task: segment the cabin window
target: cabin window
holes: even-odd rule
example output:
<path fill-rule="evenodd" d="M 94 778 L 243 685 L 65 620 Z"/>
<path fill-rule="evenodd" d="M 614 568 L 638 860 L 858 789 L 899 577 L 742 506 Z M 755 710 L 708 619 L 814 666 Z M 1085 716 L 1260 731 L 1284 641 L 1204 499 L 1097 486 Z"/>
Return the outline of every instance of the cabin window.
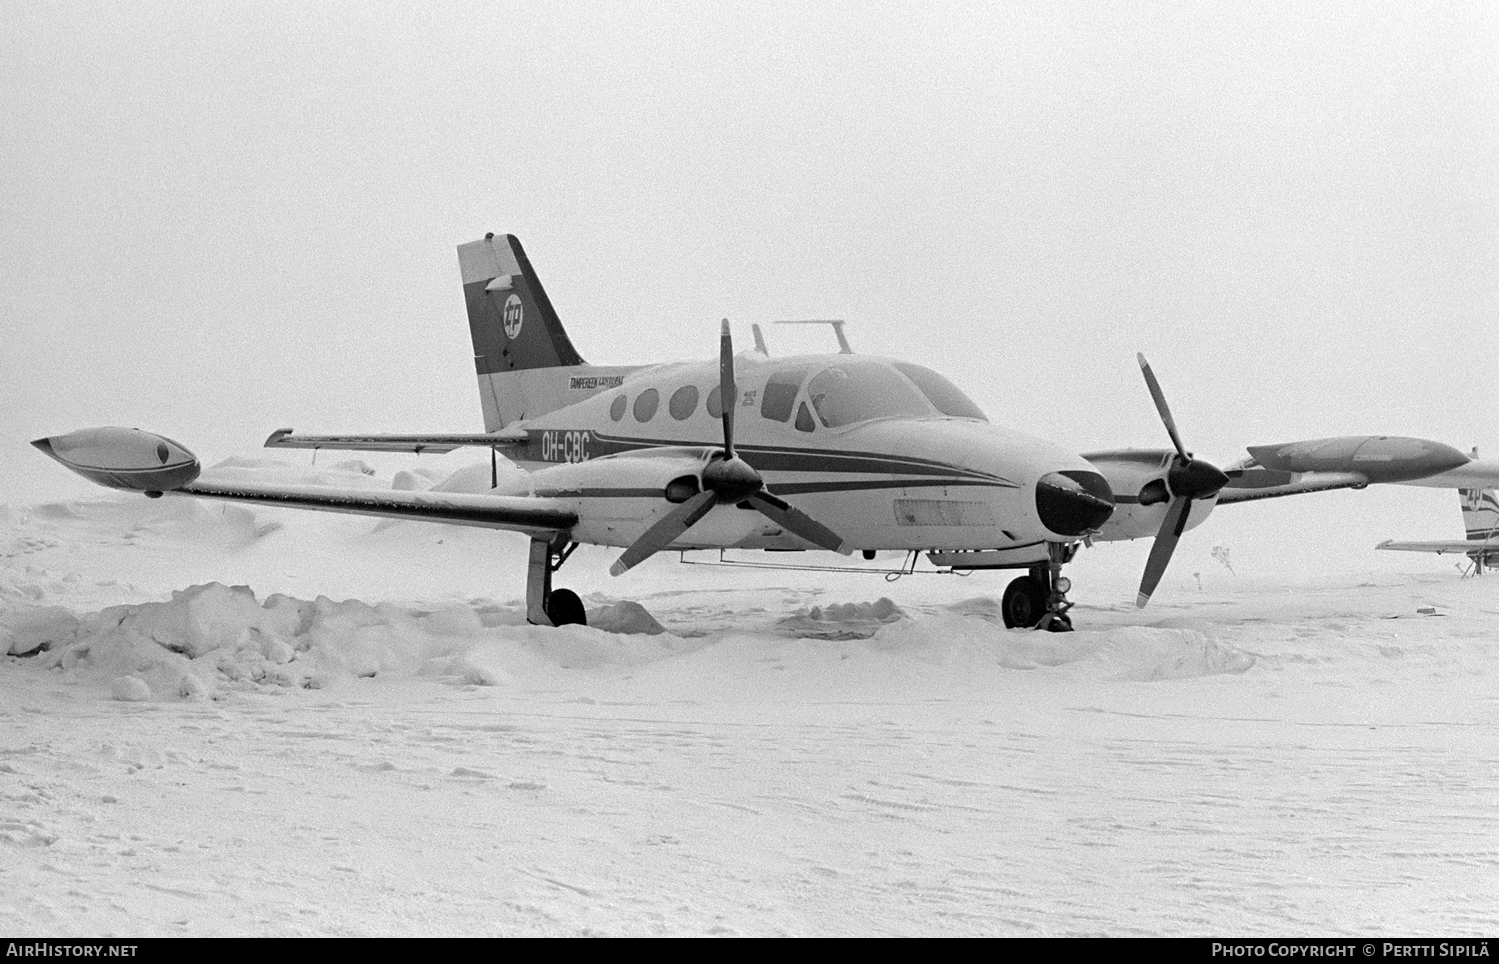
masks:
<path fill-rule="evenodd" d="M 699 393 L 695 386 L 687 385 L 676 390 L 671 397 L 668 405 L 669 411 L 673 418 L 677 420 L 684 420 L 690 417 L 694 412 L 698 403 Z"/>
<path fill-rule="evenodd" d="M 762 393 L 761 412 L 763 417 L 776 421 L 784 422 L 790 419 L 795 406 L 795 402 L 802 383 L 807 376 L 807 369 L 803 368 L 779 370 L 770 376 Z"/>
<path fill-rule="evenodd" d="M 720 386 L 714 386 L 709 393 L 706 402 L 706 409 L 709 416 L 715 419 L 721 419 L 723 415 L 722 395 Z"/>
<path fill-rule="evenodd" d="M 659 403 L 659 392 L 654 388 L 643 391 L 636 399 L 633 406 L 633 413 L 636 420 L 643 423 L 649 421 L 656 413 Z"/>
<path fill-rule="evenodd" d="M 613 399 L 609 410 L 611 419 L 615 422 L 620 422 L 625 413 L 627 405 L 627 398 L 622 394 Z"/>
<path fill-rule="evenodd" d="M 934 371 L 914 364 L 895 362 L 895 368 L 912 380 L 937 410 L 945 415 L 987 421 L 986 415 L 967 396 L 947 379 Z"/>
<path fill-rule="evenodd" d="M 815 421 L 807 404 L 804 400 L 798 407 L 795 425 L 796 429 L 803 432 L 812 432 L 815 428 Z"/>
<path fill-rule="evenodd" d="M 910 384 L 892 369 L 883 364 L 870 361 L 848 361 L 825 369 L 812 378 L 808 385 L 808 394 L 817 417 L 825 427 L 835 428 L 877 418 L 929 416 L 932 409 Z"/>

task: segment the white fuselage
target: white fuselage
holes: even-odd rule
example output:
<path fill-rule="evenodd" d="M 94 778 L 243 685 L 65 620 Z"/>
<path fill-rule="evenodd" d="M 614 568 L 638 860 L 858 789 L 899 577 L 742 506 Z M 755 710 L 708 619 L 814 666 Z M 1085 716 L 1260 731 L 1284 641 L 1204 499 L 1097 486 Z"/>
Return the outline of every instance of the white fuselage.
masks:
<path fill-rule="evenodd" d="M 1094 472 L 1084 459 L 1049 442 L 977 419 L 944 415 L 910 383 L 898 384 L 868 365 L 895 371 L 893 361 L 865 356 L 807 356 L 769 359 L 757 353 L 736 356 L 735 449 L 763 475 L 767 489 L 841 535 L 850 548 L 861 550 L 1005 549 L 1045 542 L 1074 542 L 1079 534 L 1049 530 L 1038 513 L 1036 482 L 1052 472 Z M 694 475 L 723 444 L 722 419 L 706 405 L 720 381 L 717 363 L 651 367 L 633 374 L 620 385 L 514 427 L 526 430 L 529 442 L 511 457 L 532 472 L 526 481 L 501 492 L 551 497 L 575 507 L 580 520 L 572 535 L 577 542 L 629 547 L 646 528 L 674 507 L 662 494 L 670 481 Z M 676 548 L 734 547 L 790 550 L 810 547 L 759 513 L 722 504 L 673 543 Z M 854 400 L 891 413 L 861 420 L 817 390 L 830 380 L 817 374 L 836 367 L 880 378 L 882 398 Z M 921 401 L 914 409 L 902 392 Z M 766 392 L 779 393 L 772 405 Z"/>

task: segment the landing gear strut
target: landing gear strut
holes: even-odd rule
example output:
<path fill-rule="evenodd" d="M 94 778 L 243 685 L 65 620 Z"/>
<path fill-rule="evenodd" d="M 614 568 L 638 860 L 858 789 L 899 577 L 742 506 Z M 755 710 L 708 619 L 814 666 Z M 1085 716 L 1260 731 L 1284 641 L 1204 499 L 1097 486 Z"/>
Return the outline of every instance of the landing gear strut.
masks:
<path fill-rule="evenodd" d="M 527 580 L 527 621 L 533 625 L 558 626 L 571 624 L 586 625 L 586 614 L 581 601 L 575 592 L 567 589 L 552 589 L 552 574 L 558 570 L 577 547 L 578 543 L 569 543 L 562 539 L 550 540 L 532 537 L 530 547 Z"/>
<path fill-rule="evenodd" d="M 1028 575 L 1013 580 L 1006 589 L 1002 601 L 1002 614 L 1006 628 L 1034 628 L 1054 632 L 1065 632 L 1073 630 L 1067 611 L 1073 605 L 1065 596 L 1071 582 L 1061 575 L 1062 564 L 1070 559 L 1075 551 L 1075 546 L 1051 544 L 1050 560 L 1047 564 L 1032 566 Z"/>

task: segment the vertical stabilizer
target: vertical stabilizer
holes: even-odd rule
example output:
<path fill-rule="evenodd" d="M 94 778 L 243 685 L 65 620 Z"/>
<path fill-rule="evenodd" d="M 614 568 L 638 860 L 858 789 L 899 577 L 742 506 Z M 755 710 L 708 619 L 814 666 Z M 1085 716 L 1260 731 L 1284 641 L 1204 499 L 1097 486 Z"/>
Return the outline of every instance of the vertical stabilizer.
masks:
<path fill-rule="evenodd" d="M 1492 487 L 1482 489 L 1458 489 L 1467 539 L 1472 541 L 1487 542 L 1499 539 L 1499 502 Z M 1478 458 L 1478 449 L 1474 446 L 1469 457 L 1475 460 Z"/>
<path fill-rule="evenodd" d="M 485 239 L 461 245 L 458 250 L 477 371 L 481 374 L 584 364 L 567 335 L 518 240 L 513 235 L 488 235 Z"/>
<path fill-rule="evenodd" d="M 486 431 L 495 431 L 517 421 L 554 411 L 620 382 L 623 374 L 634 369 L 587 366 L 572 344 L 516 236 L 489 234 L 483 239 L 457 247 Z"/>
<path fill-rule="evenodd" d="M 1475 541 L 1492 541 L 1499 540 L 1499 502 L 1493 489 L 1458 489 L 1462 505 L 1463 520 L 1468 540 Z"/>

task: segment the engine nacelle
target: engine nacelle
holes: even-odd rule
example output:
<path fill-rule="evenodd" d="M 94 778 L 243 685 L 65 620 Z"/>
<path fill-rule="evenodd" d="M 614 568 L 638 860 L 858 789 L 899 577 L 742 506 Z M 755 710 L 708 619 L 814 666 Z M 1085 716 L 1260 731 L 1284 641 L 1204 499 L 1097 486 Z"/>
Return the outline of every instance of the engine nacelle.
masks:
<path fill-rule="evenodd" d="M 702 471 L 717 449 L 673 447 L 600 457 L 583 462 L 559 464 L 532 472 L 528 478 L 500 490 L 502 494 L 531 495 L 562 500 L 578 512 L 579 521 L 573 530 L 574 537 L 587 543 L 624 547 L 632 545 L 654 523 L 700 491 Z M 760 547 L 764 539 L 784 540 L 778 527 L 759 512 L 738 510 L 733 504 L 716 507 L 672 545 L 679 549 L 727 546 Z"/>
<path fill-rule="evenodd" d="M 1173 449 L 1127 449 L 1083 454 L 1084 456 L 1107 481 L 1114 494 L 1115 509 L 1093 537 L 1094 541 L 1115 541 L 1157 536 L 1173 496 L 1166 481 L 1176 454 Z M 1206 519 L 1215 498 L 1195 500 L 1187 521 L 1187 530 L 1194 528 Z"/>
<path fill-rule="evenodd" d="M 651 499 L 657 502 L 680 503 L 700 491 L 701 473 L 713 450 L 674 447 L 601 457 L 586 461 L 561 463 L 531 472 L 527 478 L 501 490 L 502 494 L 529 495 L 556 498 L 578 498 Z"/>

